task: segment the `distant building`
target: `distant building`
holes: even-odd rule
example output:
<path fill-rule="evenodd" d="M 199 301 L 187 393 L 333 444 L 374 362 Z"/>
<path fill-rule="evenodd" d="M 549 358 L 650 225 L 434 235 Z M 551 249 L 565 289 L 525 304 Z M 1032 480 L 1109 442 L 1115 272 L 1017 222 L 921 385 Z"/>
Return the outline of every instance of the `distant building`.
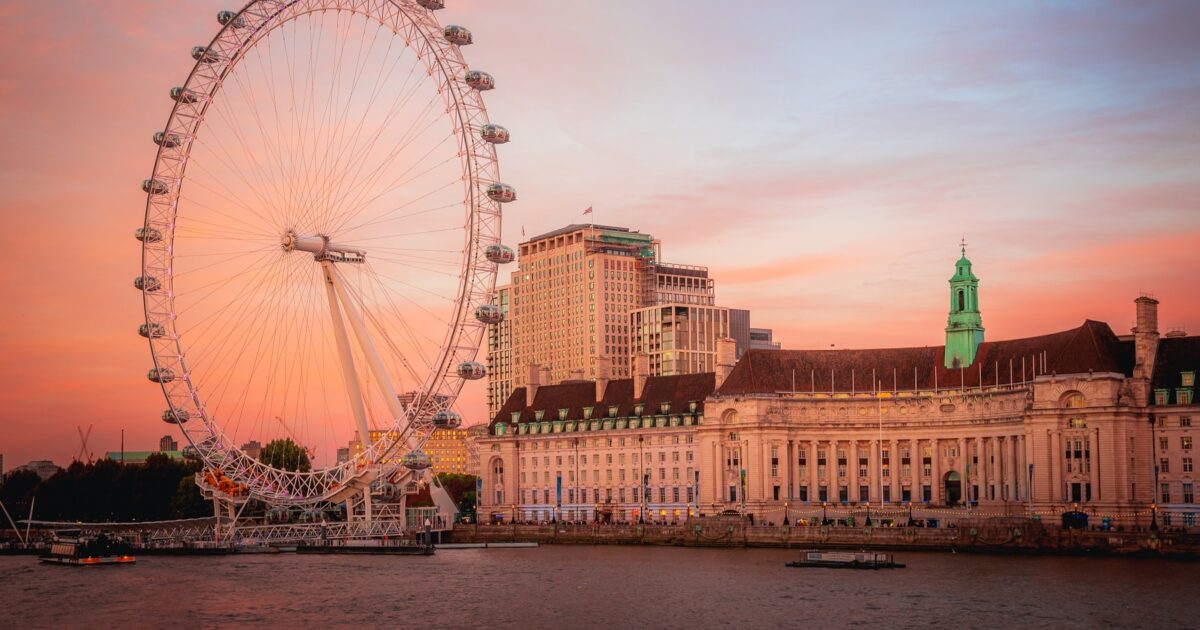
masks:
<path fill-rule="evenodd" d="M 480 476 L 480 453 L 478 440 L 487 437 L 488 433 L 488 424 L 484 423 L 465 428 L 467 432 L 466 445 L 468 455 L 467 470 L 467 474 L 475 476 Z"/>
<path fill-rule="evenodd" d="M 468 429 L 435 429 L 423 448 L 424 452 L 431 458 L 433 464 L 432 468 L 434 473 L 443 473 L 466 474 L 468 467 L 468 454 L 465 442 L 468 436 Z"/>
<path fill-rule="evenodd" d="M 35 472 L 43 480 L 49 479 L 61 469 L 59 466 L 48 460 L 34 460 L 22 466 L 15 468 L 14 471 L 19 470 L 23 470 Z"/>
<path fill-rule="evenodd" d="M 489 414 L 494 414 L 504 402 L 513 388 L 512 377 L 512 360 L 513 350 L 511 309 L 513 289 L 511 285 L 496 287 L 493 302 L 501 311 L 503 318 L 499 323 L 488 326 L 487 368 L 488 372 L 488 389 L 487 393 Z"/>
<path fill-rule="evenodd" d="M 746 309 L 739 309 L 729 308 L 730 328 L 729 337 L 735 340 L 736 347 L 736 355 L 739 359 L 750 346 L 750 311 Z"/>
<path fill-rule="evenodd" d="M 176 440 L 169 435 L 165 435 L 160 440 L 159 451 L 178 451 L 179 449 L 177 440 Z"/>
<path fill-rule="evenodd" d="M 127 465 L 144 465 L 151 456 L 162 454 L 175 461 L 184 461 L 184 457 L 181 451 L 163 451 L 110 451 L 106 453 L 105 458 L 120 463 Z"/>
<path fill-rule="evenodd" d="M 350 447 L 339 447 L 336 451 L 336 464 L 340 464 L 348 462 L 350 458 Z"/>
<path fill-rule="evenodd" d="M 245 454 L 253 459 L 258 460 L 260 456 L 262 448 L 261 444 L 255 440 L 250 440 L 241 446 L 241 449 Z"/>
<path fill-rule="evenodd" d="M 710 372 L 715 372 L 717 344 L 718 339 L 729 337 L 730 331 L 729 309 L 717 306 L 670 303 L 633 310 L 631 314 L 631 354 L 636 362 L 639 353 L 647 355 L 649 376 Z"/>
<path fill-rule="evenodd" d="M 773 330 L 768 328 L 749 328 L 749 345 L 747 349 L 768 350 L 781 350 L 781 343 L 773 341 Z"/>

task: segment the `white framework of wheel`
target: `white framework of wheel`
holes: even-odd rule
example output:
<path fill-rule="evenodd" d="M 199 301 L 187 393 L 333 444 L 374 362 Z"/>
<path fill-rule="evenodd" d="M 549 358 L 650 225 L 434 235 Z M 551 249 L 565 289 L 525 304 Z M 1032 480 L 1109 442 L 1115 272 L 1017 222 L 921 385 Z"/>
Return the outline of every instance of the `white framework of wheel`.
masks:
<path fill-rule="evenodd" d="M 468 67 L 458 47 L 465 41 L 454 42 L 432 13 L 441 3 L 409 0 L 254 0 L 236 13 L 223 12 L 221 29 L 207 46 L 192 49 L 197 61 L 179 93 L 163 133 L 150 180 L 143 186 L 147 192 L 145 223 L 137 235 L 142 242 L 142 274 L 137 284 L 143 295 L 146 323 L 139 331 L 148 338 L 153 360 L 150 380 L 160 383 L 169 406 L 163 417 L 177 423 L 207 466 L 246 488 L 250 496 L 281 506 L 343 501 L 369 490 L 371 482 L 401 469 L 397 453 L 418 450 L 433 430 L 432 416 L 452 406 L 464 382 L 461 366 L 472 366 L 488 325 L 471 314 L 491 301 L 498 263 L 511 261 L 511 251 L 500 245 L 500 203 L 516 198 L 511 189 L 500 183 L 494 145 L 479 133 L 489 122 L 478 85 L 467 85 Z M 327 11 L 347 12 L 376 21 L 423 62 L 426 80 L 434 82 L 457 141 L 463 185 L 462 255 L 454 301 L 444 339 L 417 397 L 402 403 L 391 389 L 393 383 L 377 371 L 370 371 L 392 410 L 389 430 L 343 464 L 307 472 L 292 472 L 268 466 L 245 454 L 206 406 L 206 392 L 198 388 L 189 369 L 188 340 L 177 327 L 175 262 L 177 215 L 193 145 L 203 136 L 206 113 L 249 52 L 270 33 L 299 18 Z M 310 254 L 326 277 L 330 309 L 337 324 L 340 309 L 350 321 L 359 317 L 355 331 L 367 372 L 382 365 L 363 341 L 362 314 L 354 309 L 364 302 L 347 290 L 343 268 L 361 252 L 330 242 L 337 234 L 297 234 L 287 231 L 279 235 L 281 249 L 294 255 Z M 496 260 L 495 252 L 502 250 L 509 260 Z"/>

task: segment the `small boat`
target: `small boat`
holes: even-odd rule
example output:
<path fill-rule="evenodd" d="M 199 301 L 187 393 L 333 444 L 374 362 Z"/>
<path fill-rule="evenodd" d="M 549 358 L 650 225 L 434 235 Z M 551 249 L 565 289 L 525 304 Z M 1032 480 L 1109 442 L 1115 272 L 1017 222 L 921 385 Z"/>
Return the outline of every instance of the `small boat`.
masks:
<path fill-rule="evenodd" d="M 137 560 L 131 555 L 129 545 L 119 538 L 113 538 L 102 533 L 93 537 L 84 537 L 81 532 L 73 531 L 56 532 L 48 553 L 38 557 L 42 563 L 77 566 L 134 564 Z"/>
<path fill-rule="evenodd" d="M 893 555 L 889 553 L 875 552 L 832 552 L 816 550 L 801 551 L 801 560 L 786 563 L 787 567 L 808 568 L 837 568 L 877 570 L 887 568 L 904 568 L 905 564 L 895 562 Z"/>

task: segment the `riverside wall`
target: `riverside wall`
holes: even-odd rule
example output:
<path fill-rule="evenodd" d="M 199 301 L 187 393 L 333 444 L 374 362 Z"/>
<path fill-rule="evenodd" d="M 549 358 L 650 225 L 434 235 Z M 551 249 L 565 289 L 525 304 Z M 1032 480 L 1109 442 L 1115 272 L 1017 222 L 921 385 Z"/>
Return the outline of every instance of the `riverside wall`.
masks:
<path fill-rule="evenodd" d="M 600 524 L 482 525 L 458 525 L 447 535 L 447 542 L 462 543 L 512 542 L 536 542 L 540 544 L 612 545 L 651 545 L 697 547 L 827 548 L 929 551 L 949 551 L 991 553 L 1077 555 L 1136 555 L 1200 559 L 1200 535 L 1170 532 L 1122 532 L 1064 529 L 1033 521 L 1007 519 L 1003 522 L 964 523 L 951 528 L 834 526 L 754 526 L 744 522 L 714 521 L 692 521 L 675 525 Z"/>

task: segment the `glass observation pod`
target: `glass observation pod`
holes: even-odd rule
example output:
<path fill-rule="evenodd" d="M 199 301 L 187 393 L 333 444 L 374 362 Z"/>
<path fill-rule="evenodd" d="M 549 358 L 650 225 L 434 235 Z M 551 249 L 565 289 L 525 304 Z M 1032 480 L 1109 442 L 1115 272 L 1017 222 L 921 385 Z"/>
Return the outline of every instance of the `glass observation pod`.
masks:
<path fill-rule="evenodd" d="M 508 203 L 516 200 L 517 196 L 514 188 L 504 183 L 495 183 L 487 186 L 486 193 L 489 198 L 500 203 Z"/>
<path fill-rule="evenodd" d="M 139 241 L 146 243 L 155 243 L 162 240 L 162 234 L 158 229 L 154 228 L 140 227 L 135 230 L 135 238 Z"/>
<path fill-rule="evenodd" d="M 166 331 L 162 325 L 155 323 L 143 323 L 138 328 L 138 334 L 145 338 L 160 338 L 164 336 Z"/>
<path fill-rule="evenodd" d="M 172 424 L 181 424 L 187 422 L 190 418 L 190 414 L 184 410 L 176 410 L 168 409 L 163 412 L 161 417 L 164 422 Z"/>
<path fill-rule="evenodd" d="M 152 179 L 147 179 L 142 181 L 142 188 L 144 192 L 153 195 L 159 195 L 169 193 L 169 186 L 167 183 L 160 180 Z"/>
<path fill-rule="evenodd" d="M 197 450 L 194 446 L 188 445 L 182 449 L 181 453 L 185 459 L 194 460 L 199 458 L 199 454 Z"/>
<path fill-rule="evenodd" d="M 480 135 L 483 140 L 493 144 L 503 144 L 510 141 L 510 135 L 508 130 L 502 126 L 494 124 L 488 124 L 480 127 Z"/>
<path fill-rule="evenodd" d="M 468 45 L 473 43 L 472 35 L 470 31 L 464 27 L 456 25 L 447 25 L 444 29 L 443 33 L 446 40 L 451 43 L 459 46 Z"/>
<path fill-rule="evenodd" d="M 424 470 L 430 468 L 432 464 L 431 458 L 422 451 L 416 450 L 404 455 L 401 460 L 401 464 L 410 470 Z"/>
<path fill-rule="evenodd" d="M 170 91 L 170 98 L 180 103 L 191 104 L 197 103 L 200 99 L 201 96 L 192 91 L 186 90 L 181 87 L 173 87 Z"/>
<path fill-rule="evenodd" d="M 417 0 L 417 3 L 421 6 L 429 10 L 433 11 L 442 9 L 446 6 L 443 0 Z"/>
<path fill-rule="evenodd" d="M 465 361 L 458 366 L 457 371 L 459 377 L 469 380 L 477 380 L 486 376 L 486 367 L 481 363 L 473 361 Z"/>
<path fill-rule="evenodd" d="M 167 383 L 174 380 L 175 376 L 172 370 L 168 368 L 154 368 L 148 371 L 147 377 L 150 381 L 158 383 Z"/>
<path fill-rule="evenodd" d="M 154 143 L 165 148 L 173 148 L 179 146 L 182 141 L 178 135 L 174 134 L 167 134 L 161 131 L 155 133 L 153 137 Z"/>
<path fill-rule="evenodd" d="M 497 324 L 503 321 L 504 315 L 500 308 L 493 304 L 485 304 L 479 306 L 475 311 L 475 316 L 477 320 L 485 324 Z"/>
<path fill-rule="evenodd" d="M 220 24 L 236 29 L 244 27 L 245 23 L 243 18 L 234 11 L 224 10 L 217 13 L 217 19 Z"/>
<path fill-rule="evenodd" d="M 204 46 L 196 46 L 191 49 L 191 57 L 195 60 L 202 63 L 214 63 L 220 60 L 220 55 L 217 53 Z"/>
<path fill-rule="evenodd" d="M 432 421 L 433 425 L 440 429 L 453 429 L 457 428 L 461 425 L 462 421 L 461 415 L 453 411 L 446 410 L 433 414 Z"/>
<path fill-rule="evenodd" d="M 159 290 L 161 288 L 161 284 L 157 278 L 153 276 L 139 276 L 135 278 L 134 283 L 135 288 L 141 291 L 152 292 Z"/>
<path fill-rule="evenodd" d="M 484 91 L 495 89 L 495 82 L 493 76 L 486 72 L 477 70 L 471 70 L 466 73 L 465 78 L 465 82 L 471 87 L 477 90 Z"/>
<path fill-rule="evenodd" d="M 515 255 L 514 251 L 510 248 L 501 244 L 494 244 L 488 246 L 485 250 L 485 256 L 490 262 L 498 264 L 507 264 L 513 262 Z"/>

